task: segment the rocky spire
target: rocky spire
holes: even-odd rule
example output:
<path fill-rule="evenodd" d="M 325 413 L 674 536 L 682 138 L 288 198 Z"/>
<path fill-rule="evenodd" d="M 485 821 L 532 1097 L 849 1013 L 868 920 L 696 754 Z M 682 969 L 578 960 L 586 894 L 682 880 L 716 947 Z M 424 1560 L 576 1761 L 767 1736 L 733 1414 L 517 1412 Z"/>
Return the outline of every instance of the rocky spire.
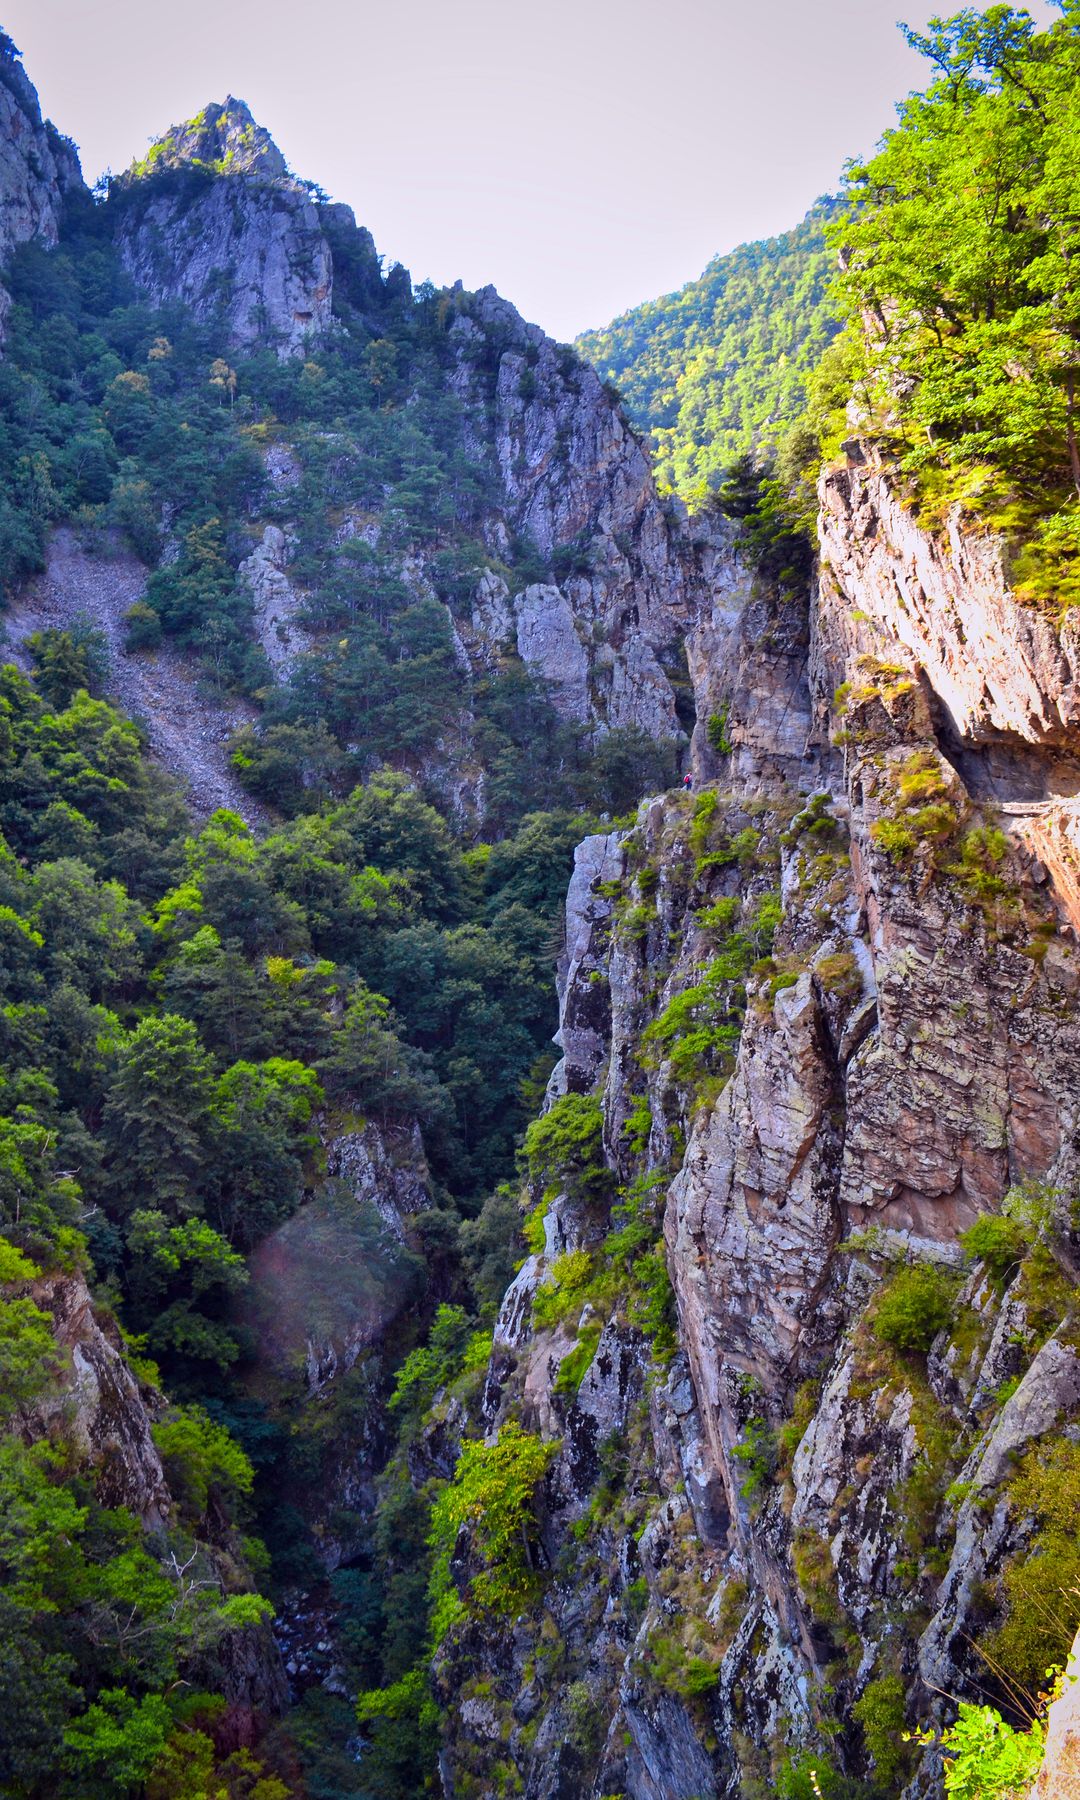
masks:
<path fill-rule="evenodd" d="M 195 118 L 171 129 L 113 185 L 117 240 L 125 265 L 146 297 L 158 305 L 180 300 L 200 319 L 222 323 L 224 348 L 243 352 L 262 342 L 273 345 L 283 357 L 296 354 L 330 326 L 332 293 L 332 256 L 317 209 L 306 186 L 291 175 L 279 149 L 243 101 L 232 98 L 206 106 Z M 181 194 L 174 183 L 160 178 L 185 172 L 207 179 Z"/>
<path fill-rule="evenodd" d="M 122 180 L 125 184 L 166 169 L 195 168 L 219 175 L 240 175 L 271 181 L 290 179 L 286 161 L 267 130 L 257 123 L 246 103 L 230 95 L 222 102 L 209 103 L 194 118 L 170 128 L 150 149 L 144 158 L 135 160 Z"/>

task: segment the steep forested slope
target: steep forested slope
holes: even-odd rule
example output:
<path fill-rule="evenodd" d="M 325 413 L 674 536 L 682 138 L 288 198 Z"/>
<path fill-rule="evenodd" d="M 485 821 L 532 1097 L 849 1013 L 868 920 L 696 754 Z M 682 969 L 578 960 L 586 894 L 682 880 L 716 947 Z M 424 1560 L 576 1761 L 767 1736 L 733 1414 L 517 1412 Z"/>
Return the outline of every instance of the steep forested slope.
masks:
<path fill-rule="evenodd" d="M 658 480 L 694 502 L 715 485 L 732 460 L 750 451 L 766 454 L 806 403 L 806 381 L 837 327 L 828 294 L 832 265 L 822 228 L 836 205 L 823 200 L 791 231 L 714 258 L 700 277 L 675 293 L 633 309 L 603 329 L 581 334 L 575 346 L 619 389 L 635 422 L 652 436 Z"/>

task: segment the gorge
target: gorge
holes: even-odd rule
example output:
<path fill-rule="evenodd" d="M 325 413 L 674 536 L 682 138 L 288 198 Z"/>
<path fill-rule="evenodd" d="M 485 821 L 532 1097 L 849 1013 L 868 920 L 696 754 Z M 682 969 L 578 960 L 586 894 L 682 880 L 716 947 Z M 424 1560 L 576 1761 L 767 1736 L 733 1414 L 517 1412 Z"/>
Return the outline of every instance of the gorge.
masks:
<path fill-rule="evenodd" d="M 345 208 L 297 178 L 241 100 L 210 104 L 94 198 L 5 38 L 0 46 L 0 428 L 3 1086 L 0 1126 L 0 1696 L 0 1791 L 13 1796 L 387 1800 L 426 1793 L 556 1800 L 845 1800 L 1076 1792 L 1080 1738 L 1068 1676 L 1043 1743 L 1048 1669 L 1066 1668 L 1080 1607 L 1080 611 L 1070 603 L 1067 477 L 1024 474 L 1006 503 L 980 460 L 965 489 L 924 457 L 894 339 L 861 301 L 848 322 L 887 368 L 879 386 L 825 345 L 812 451 L 748 458 L 692 508 L 658 485 L 644 431 L 575 348 L 553 343 L 493 290 L 415 288 Z M 1046 120 L 1068 116 L 1080 84 L 1078 25 L 1071 9 L 1052 31 L 963 44 L 972 114 L 1035 81 Z M 1038 389 L 1062 426 L 1066 387 L 1055 375 Z M 1076 183 L 1055 140 L 1045 182 Z M 970 1744 L 986 1785 L 954 1777 Z"/>

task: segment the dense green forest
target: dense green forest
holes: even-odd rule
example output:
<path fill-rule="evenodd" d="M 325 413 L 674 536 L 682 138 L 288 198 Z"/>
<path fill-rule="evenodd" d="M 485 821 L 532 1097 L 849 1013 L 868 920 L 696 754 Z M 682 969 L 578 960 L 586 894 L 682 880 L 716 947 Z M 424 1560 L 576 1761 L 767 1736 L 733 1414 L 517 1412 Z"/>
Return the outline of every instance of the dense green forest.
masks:
<path fill-rule="evenodd" d="M 700 277 L 675 293 L 631 310 L 602 330 L 586 332 L 575 345 L 620 391 L 634 420 L 652 436 L 658 480 L 696 506 L 713 489 L 732 460 L 749 452 L 766 459 L 786 427 L 805 407 L 807 378 L 838 326 L 829 294 L 832 263 L 823 232 L 835 203 L 823 199 L 794 230 L 714 258 Z"/>
<path fill-rule="evenodd" d="M 731 460 L 749 453 L 759 466 L 778 462 L 787 489 L 812 480 L 822 457 L 835 457 L 854 426 L 900 474 L 922 521 L 937 529 L 953 505 L 1005 535 L 1020 597 L 1056 608 L 1080 599 L 1080 459 L 1076 418 L 1080 339 L 1075 263 L 1078 209 L 1075 121 L 1080 65 L 1075 4 L 1065 0 L 1063 20 L 1041 33 L 1027 14 L 1002 6 L 966 11 L 907 37 L 928 59 L 935 76 L 926 90 L 908 98 L 874 158 L 849 166 L 840 200 L 820 204 L 795 231 L 714 260 L 700 280 L 580 338 L 579 346 L 622 391 L 637 421 L 652 433 L 658 477 L 695 505 L 721 486 Z"/>
<path fill-rule="evenodd" d="M 143 1379 L 171 1396 L 154 1434 L 184 1511 L 167 1539 L 144 1548 L 129 1516 L 96 1508 L 88 1485 L 58 1485 L 62 1454 L 7 1441 L 0 1490 L 0 1553 L 5 1579 L 0 1688 L 10 1709 L 35 1690 L 24 1734 L 7 1737 L 0 1767 L 6 1793 L 127 1794 L 137 1759 L 196 1754 L 187 1739 L 200 1704 L 170 1710 L 159 1696 L 181 1677 L 214 1695 L 214 1646 L 224 1630 L 259 1616 L 250 1572 L 296 1582 L 319 1572 L 305 1544 L 301 1496 L 320 1489 L 320 1458 L 333 1455 L 336 1424 L 325 1408 L 300 1417 L 298 1383 L 256 1397 L 246 1377 L 258 1346 L 235 1304 L 248 1279 L 243 1256 L 294 1212 L 321 1169 L 313 1115 L 421 1123 L 434 1177 L 431 1210 L 418 1216 L 408 1248 L 381 1240 L 377 1218 L 367 1219 L 367 1259 L 420 1316 L 441 1297 L 481 1321 L 513 1269 L 517 1209 L 496 1193 L 529 1106 L 527 1079 L 551 1030 L 550 950 L 570 849 L 587 822 L 571 815 L 533 815 L 487 855 L 463 852 L 416 790 L 390 771 L 257 843 L 239 818 L 222 812 L 191 836 L 176 792 L 141 754 L 137 730 L 91 693 L 90 647 L 55 637 L 39 644 L 39 689 L 10 667 L 3 674 L 4 1113 L 0 1151 L 6 1283 L 22 1284 L 37 1269 L 87 1269 L 102 1308 L 120 1310 Z M 47 1314 L 10 1284 L 0 1308 L 0 1361 L 10 1424 L 47 1389 L 56 1364 Z M 359 1683 L 396 1675 L 406 1620 L 401 1595 L 372 1581 L 363 1593 Z M 206 1578 L 190 1608 L 180 1608 L 167 1570 L 196 1556 Z M 259 1518 L 249 1458 L 277 1470 L 270 1512 Z M 334 1401 L 339 1414 L 362 1403 L 359 1376 Z M 223 1557 L 237 1593 L 216 1592 Z M 119 1772 L 105 1767 L 118 1747 L 133 1760 Z M 273 1560 L 249 1536 L 260 1525 Z"/>

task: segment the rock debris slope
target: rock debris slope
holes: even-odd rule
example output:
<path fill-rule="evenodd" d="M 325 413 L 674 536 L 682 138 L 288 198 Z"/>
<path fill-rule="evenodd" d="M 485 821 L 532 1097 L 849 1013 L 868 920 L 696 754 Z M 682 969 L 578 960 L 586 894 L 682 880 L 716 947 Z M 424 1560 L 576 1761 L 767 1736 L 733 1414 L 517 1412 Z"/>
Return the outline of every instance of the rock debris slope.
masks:
<path fill-rule="evenodd" d="M 204 695 L 192 664 L 167 646 L 150 653 L 126 650 L 124 615 L 145 593 L 147 570 L 117 544 L 109 556 L 87 554 L 70 528 L 59 528 L 51 538 L 43 574 L 30 583 L 3 617 L 8 647 L 23 663 L 30 663 L 25 640 L 37 631 L 83 625 L 101 633 L 107 661 L 105 677 L 108 693 L 131 717 L 145 725 L 152 749 L 162 764 L 184 783 L 194 815 L 203 820 L 219 807 L 227 807 L 254 825 L 264 819 L 264 810 L 243 790 L 228 764 L 227 747 L 230 734 L 254 712 L 233 697 Z"/>

